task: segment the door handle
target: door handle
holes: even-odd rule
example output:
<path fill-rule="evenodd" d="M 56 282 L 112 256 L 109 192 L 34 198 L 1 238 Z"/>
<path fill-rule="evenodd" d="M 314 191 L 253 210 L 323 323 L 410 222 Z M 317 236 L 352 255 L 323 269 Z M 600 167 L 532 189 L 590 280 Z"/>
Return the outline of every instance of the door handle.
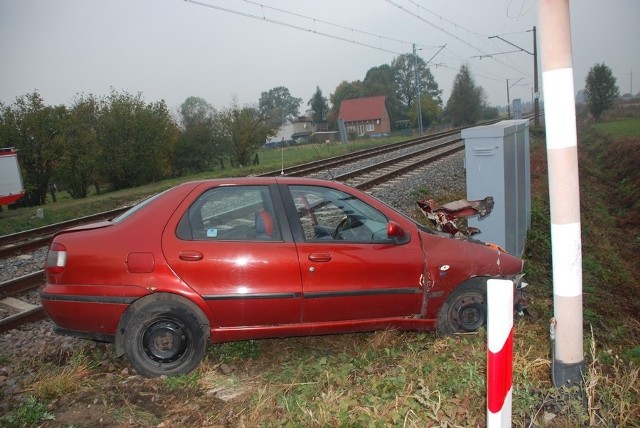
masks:
<path fill-rule="evenodd" d="M 183 251 L 179 253 L 179 258 L 184 261 L 198 261 L 203 259 L 203 255 L 200 251 L 186 250 L 188 251 Z"/>
<path fill-rule="evenodd" d="M 313 262 L 327 262 L 331 260 L 332 258 L 330 254 L 328 253 L 313 253 L 309 254 L 308 259 Z"/>

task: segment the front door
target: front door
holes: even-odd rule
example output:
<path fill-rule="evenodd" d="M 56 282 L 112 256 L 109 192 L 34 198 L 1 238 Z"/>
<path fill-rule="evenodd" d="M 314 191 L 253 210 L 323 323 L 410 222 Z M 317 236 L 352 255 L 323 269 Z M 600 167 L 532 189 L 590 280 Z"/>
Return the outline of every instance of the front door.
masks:
<path fill-rule="evenodd" d="M 350 195 L 337 190 L 318 186 L 289 186 L 296 207 L 303 238 L 297 242 L 303 286 L 303 322 L 315 322 L 411 316 L 420 313 L 424 287 L 424 256 L 417 237 L 404 244 L 397 244 L 386 236 L 388 219 L 378 210 Z"/>

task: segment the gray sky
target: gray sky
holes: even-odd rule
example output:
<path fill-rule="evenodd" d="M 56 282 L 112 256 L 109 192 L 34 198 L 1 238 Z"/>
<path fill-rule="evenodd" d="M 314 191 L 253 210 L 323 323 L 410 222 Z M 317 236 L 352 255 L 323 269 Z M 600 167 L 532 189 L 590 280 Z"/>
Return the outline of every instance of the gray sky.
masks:
<path fill-rule="evenodd" d="M 426 61 L 431 59 L 432 71 L 447 103 L 453 80 L 463 63 L 469 64 L 477 85 L 484 87 L 491 105 L 506 105 L 506 85 L 509 78 L 511 99 L 531 100 L 533 84 L 533 57 L 525 52 L 513 52 L 516 48 L 492 36 L 498 35 L 521 48 L 533 52 L 532 28 L 539 25 L 536 0 L 255 0 L 200 0 L 196 2 L 175 0 L 0 0 L 0 102 L 13 103 L 16 97 L 37 90 L 48 105 L 71 104 L 76 93 L 107 95 L 111 87 L 134 94 L 140 91 L 147 102 L 164 99 L 173 111 L 189 96 L 200 96 L 219 109 L 230 105 L 235 96 L 240 104 L 257 104 L 261 92 L 283 85 L 306 105 L 318 85 L 327 98 L 341 81 L 362 80 L 369 68 L 390 63 L 397 54 L 410 53 L 414 42 L 420 47 L 418 54 Z M 640 0 L 575 0 L 571 2 L 574 83 L 576 91 L 583 88 L 588 69 L 601 61 L 612 69 L 621 93 L 633 92 L 640 93 Z M 446 47 L 435 55 L 444 43 Z"/>

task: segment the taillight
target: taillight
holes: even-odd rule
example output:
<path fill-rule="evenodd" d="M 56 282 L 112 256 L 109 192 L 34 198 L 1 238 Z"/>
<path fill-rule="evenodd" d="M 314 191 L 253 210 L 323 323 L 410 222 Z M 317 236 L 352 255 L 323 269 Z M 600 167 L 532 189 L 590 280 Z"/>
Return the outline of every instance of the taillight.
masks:
<path fill-rule="evenodd" d="M 63 272 L 66 264 L 66 254 L 67 256 L 66 247 L 63 245 L 55 242 L 50 245 L 47 256 L 46 263 L 46 269 L 47 273 L 53 274 L 57 274 Z"/>

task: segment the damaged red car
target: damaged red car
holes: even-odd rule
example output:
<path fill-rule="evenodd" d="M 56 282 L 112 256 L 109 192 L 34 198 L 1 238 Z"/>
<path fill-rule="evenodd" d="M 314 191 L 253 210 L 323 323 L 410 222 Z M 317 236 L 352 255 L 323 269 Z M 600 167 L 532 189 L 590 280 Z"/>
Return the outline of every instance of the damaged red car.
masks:
<path fill-rule="evenodd" d="M 385 329 L 435 331 L 443 335 L 476 330 L 487 321 L 486 289 L 488 278 L 512 279 L 516 304 L 521 301 L 522 260 L 488 244 L 468 238 L 457 238 L 429 230 L 371 196 L 337 182 L 311 179 L 279 177 L 220 179 L 185 183 L 150 198 L 112 220 L 63 230 L 51 240 L 46 263 L 46 284 L 41 292 L 42 304 L 60 333 L 104 341 L 114 341 L 117 356 L 125 354 L 136 371 L 144 376 L 177 375 L 193 370 L 204 355 L 209 339 L 215 343 L 251 339 L 366 331 Z"/>

